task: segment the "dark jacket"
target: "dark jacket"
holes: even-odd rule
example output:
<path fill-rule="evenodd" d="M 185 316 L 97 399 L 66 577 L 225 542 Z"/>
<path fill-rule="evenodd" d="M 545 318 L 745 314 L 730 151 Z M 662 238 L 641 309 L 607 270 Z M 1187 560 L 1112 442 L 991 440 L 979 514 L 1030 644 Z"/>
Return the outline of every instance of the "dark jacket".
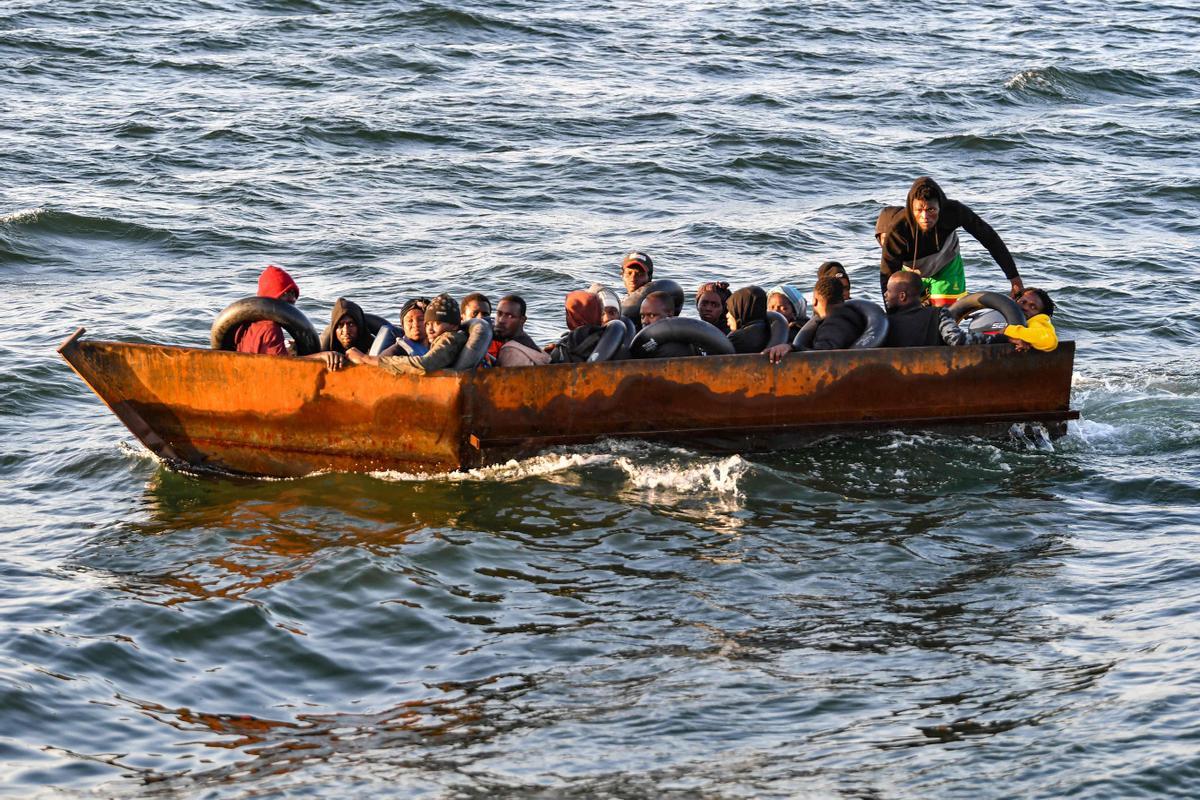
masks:
<path fill-rule="evenodd" d="M 866 320 L 858 311 L 847 305 L 840 304 L 829 309 L 829 313 L 818 322 L 810 350 L 829 350 L 849 348 L 866 329 Z"/>
<path fill-rule="evenodd" d="M 1008 249 L 997 233 L 965 204 L 948 198 L 932 178 L 924 177 L 916 179 L 910 188 L 904 207 L 885 207 L 877 219 L 875 235 L 882 249 L 880 268 L 881 288 L 885 290 L 890 275 L 906 266 L 914 268 L 924 277 L 930 277 L 950 263 L 959 254 L 957 229 L 963 228 L 985 247 L 1010 281 L 1018 276 L 1016 265 Z M 921 185 L 931 185 L 939 199 L 939 216 L 933 230 L 926 233 L 919 230 L 911 210 L 914 195 Z"/>
<path fill-rule="evenodd" d="M 550 352 L 551 363 L 577 363 L 586 362 L 599 342 L 604 330 L 603 325 L 583 325 L 563 335 Z"/>
<path fill-rule="evenodd" d="M 766 348 L 770 341 L 770 327 L 765 321 L 755 321 L 728 334 L 728 338 L 734 347 L 735 353 L 760 353 Z"/>
<path fill-rule="evenodd" d="M 903 347 L 944 345 L 957 346 L 968 343 L 968 335 L 960 329 L 945 307 L 924 307 L 919 304 L 915 304 L 906 308 L 888 312 L 888 333 L 883 346 L 888 347 Z"/>
<path fill-rule="evenodd" d="M 728 314 L 737 322 L 738 329 L 727 335 L 737 353 L 761 353 L 770 342 L 770 329 L 766 322 L 767 306 L 767 293 L 759 286 L 748 286 L 740 289 L 733 293 L 727 303 Z"/>

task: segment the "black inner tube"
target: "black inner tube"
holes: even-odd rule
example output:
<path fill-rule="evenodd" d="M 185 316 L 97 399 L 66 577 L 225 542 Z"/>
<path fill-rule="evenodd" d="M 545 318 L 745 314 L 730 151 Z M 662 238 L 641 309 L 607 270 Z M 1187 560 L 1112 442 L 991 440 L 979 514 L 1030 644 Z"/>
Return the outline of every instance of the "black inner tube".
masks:
<path fill-rule="evenodd" d="M 968 294 L 957 301 L 950 307 L 949 312 L 956 322 L 972 312 L 985 308 L 993 309 L 1001 313 L 1008 324 L 1024 326 L 1028 323 L 1024 314 L 1014 300 L 1007 296 L 999 293 L 985 291 Z"/>
<path fill-rule="evenodd" d="M 303 356 L 318 352 L 320 348 L 319 339 L 309 319 L 294 305 L 277 299 L 252 296 L 235 301 L 219 313 L 210 330 L 210 344 L 212 349 L 232 351 L 236 350 L 235 334 L 241 325 L 262 320 L 275 322 L 285 329 L 292 337 L 297 355 Z"/>
<path fill-rule="evenodd" d="M 858 311 L 865 319 L 866 325 L 862 333 L 856 341 L 851 345 L 850 349 L 863 349 L 881 347 L 887 336 L 889 324 L 885 311 L 876 303 L 861 299 L 846 300 L 846 305 Z"/>
<path fill-rule="evenodd" d="M 629 341 L 629 329 L 624 319 L 616 319 L 605 324 L 603 332 L 591 355 L 587 358 L 587 362 L 610 361 Z"/>
<path fill-rule="evenodd" d="M 767 319 L 770 329 L 770 338 L 767 346 L 771 347 L 788 342 L 789 326 L 789 322 L 781 313 L 772 311 L 767 311 Z"/>
<path fill-rule="evenodd" d="M 654 353 L 662 344 L 677 343 L 693 345 L 708 355 L 726 355 L 735 353 L 733 343 L 715 326 L 698 319 L 675 317 L 658 321 L 642 329 L 634 338 L 630 346 L 630 350 L 634 357 L 648 358 L 655 357 Z"/>
<path fill-rule="evenodd" d="M 464 326 L 468 336 L 467 342 L 452 367 L 455 371 L 463 371 L 475 368 L 483 359 L 491 343 L 493 336 L 492 326 L 486 318 L 474 318 L 467 321 Z"/>
<path fill-rule="evenodd" d="M 675 281 L 668 279 L 658 279 L 649 282 L 625 297 L 621 303 L 621 312 L 623 316 L 632 320 L 636 326 L 640 328 L 640 310 L 641 304 L 645 297 L 654 292 L 665 292 L 671 296 L 674 304 L 674 314 L 678 315 L 682 310 L 684 303 L 684 293 L 682 287 Z"/>

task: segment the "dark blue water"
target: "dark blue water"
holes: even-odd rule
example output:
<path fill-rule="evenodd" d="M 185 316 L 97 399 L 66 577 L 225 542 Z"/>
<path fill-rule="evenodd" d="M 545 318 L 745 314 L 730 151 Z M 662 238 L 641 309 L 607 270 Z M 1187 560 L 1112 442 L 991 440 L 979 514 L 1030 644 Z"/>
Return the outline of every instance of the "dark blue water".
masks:
<path fill-rule="evenodd" d="M 0 327 L 0 779 L 7 796 L 336 797 L 1194 797 L 1200 784 L 1200 363 L 1196 265 L 1200 260 L 1200 12 L 1187 3 L 1011 3 L 971 9 L 908 4 L 492 3 L 293 2 L 9 3 L 0 8 L 0 261 L 6 311 Z M 302 310 L 321 323 L 342 294 L 393 318 L 405 297 L 442 291 L 524 294 L 536 339 L 557 336 L 565 291 L 618 278 L 620 256 L 634 245 L 653 254 L 657 274 L 693 286 L 704 280 L 809 286 L 820 261 L 847 263 L 858 297 L 876 294 L 874 217 L 929 173 L 1000 231 L 1027 281 L 1055 295 L 1060 336 L 1078 341 L 1073 404 L 1083 415 L 1064 440 L 991 440 L 897 432 L 827 439 L 800 451 L 725 457 L 635 443 L 564 450 L 477 473 L 434 477 L 325 475 L 273 483 L 191 478 L 163 470 L 53 352 L 78 324 L 92 337 L 206 346 L 214 314 L 251 290 L 264 263 L 280 263 L 300 281 Z M 969 236 L 963 246 L 971 288 L 1003 288 L 1001 271 Z"/>

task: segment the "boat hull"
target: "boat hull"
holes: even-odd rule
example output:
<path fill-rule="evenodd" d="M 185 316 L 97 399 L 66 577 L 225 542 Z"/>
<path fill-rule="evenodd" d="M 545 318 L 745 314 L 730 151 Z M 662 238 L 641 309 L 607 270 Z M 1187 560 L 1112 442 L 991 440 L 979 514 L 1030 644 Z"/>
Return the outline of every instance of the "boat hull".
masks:
<path fill-rule="evenodd" d="M 1074 342 L 1063 342 L 1054 353 L 1016 353 L 1004 346 L 942 347 L 794 353 L 772 366 L 761 354 L 542 366 L 402 377 L 365 365 L 328 373 L 320 362 L 179 347 L 80 340 L 78 331 L 59 348 L 65 359 L 145 446 L 168 462 L 197 469 L 285 477 L 320 471 L 396 471 L 427 473 L 480 466 L 561 445 L 586 443 L 609 437 L 663 439 L 726 449 L 755 449 L 841 429 L 873 427 L 924 428 L 1041 422 L 1054 427 L 1078 415 L 1069 408 Z"/>

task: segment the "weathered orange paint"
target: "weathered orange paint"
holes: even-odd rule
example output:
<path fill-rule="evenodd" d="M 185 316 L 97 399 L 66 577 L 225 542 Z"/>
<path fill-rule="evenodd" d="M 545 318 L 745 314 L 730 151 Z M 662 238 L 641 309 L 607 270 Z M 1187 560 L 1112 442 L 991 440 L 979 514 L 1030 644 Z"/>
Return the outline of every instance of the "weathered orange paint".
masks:
<path fill-rule="evenodd" d="M 759 355 L 556 365 L 402 377 L 365 365 L 328 373 L 319 362 L 188 348 L 79 340 L 80 331 L 63 343 L 60 353 L 140 440 L 166 460 L 192 466 L 260 475 L 293 476 L 321 470 L 436 472 L 494 462 L 561 444 L 580 443 L 613 436 L 679 439 L 700 445 L 745 448 L 779 444 L 792 434 L 875 425 L 914 427 L 1035 421 L 1058 422 L 1078 416 L 1068 407 L 1075 344 L 1064 341 L 1055 352 L 1017 354 L 1004 345 L 797 353 L 775 366 Z"/>

